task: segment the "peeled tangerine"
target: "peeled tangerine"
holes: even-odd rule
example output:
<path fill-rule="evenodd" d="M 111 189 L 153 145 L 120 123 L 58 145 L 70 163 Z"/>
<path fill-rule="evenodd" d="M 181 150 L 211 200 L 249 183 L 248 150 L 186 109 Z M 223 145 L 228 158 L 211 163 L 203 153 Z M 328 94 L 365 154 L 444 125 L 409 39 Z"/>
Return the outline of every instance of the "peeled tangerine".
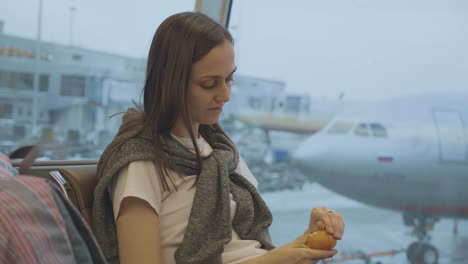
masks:
<path fill-rule="evenodd" d="M 332 235 L 322 229 L 311 234 L 309 234 L 305 243 L 306 246 L 312 249 L 325 250 L 332 250 L 336 245 L 336 240 Z"/>

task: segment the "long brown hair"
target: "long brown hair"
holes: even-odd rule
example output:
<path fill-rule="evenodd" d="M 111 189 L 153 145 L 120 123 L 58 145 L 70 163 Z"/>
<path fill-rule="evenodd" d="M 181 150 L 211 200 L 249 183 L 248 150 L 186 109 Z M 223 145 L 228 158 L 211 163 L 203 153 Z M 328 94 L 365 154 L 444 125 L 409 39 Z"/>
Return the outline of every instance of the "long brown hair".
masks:
<path fill-rule="evenodd" d="M 192 131 L 191 118 L 187 106 L 189 85 L 192 65 L 204 57 L 215 47 L 221 44 L 226 40 L 233 42 L 232 36 L 224 27 L 202 13 L 185 12 L 170 16 L 159 26 L 153 38 L 148 57 L 145 86 L 143 92 L 144 99 L 143 108 L 145 119 L 144 128 L 150 128 L 156 158 L 154 162 L 157 170 L 161 176 L 164 189 L 170 189 L 165 178 L 169 178 L 174 186 L 173 178 L 169 177 L 168 169 L 176 170 L 164 153 L 161 138 L 170 136 L 170 132 L 180 114 L 188 130 L 197 155 L 197 159 L 201 162 L 201 156 L 195 140 L 195 131 Z M 214 125 L 220 128 L 219 124 Z"/>

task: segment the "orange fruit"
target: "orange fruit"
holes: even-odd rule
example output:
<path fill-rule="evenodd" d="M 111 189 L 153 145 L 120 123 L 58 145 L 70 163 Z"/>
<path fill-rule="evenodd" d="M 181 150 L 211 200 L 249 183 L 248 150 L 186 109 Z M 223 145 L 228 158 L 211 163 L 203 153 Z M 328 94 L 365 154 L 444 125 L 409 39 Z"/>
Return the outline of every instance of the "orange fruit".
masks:
<path fill-rule="evenodd" d="M 332 235 L 327 232 L 323 230 L 320 230 L 308 235 L 305 244 L 308 247 L 312 249 L 325 250 L 329 250 L 333 249 L 336 245 L 336 240 Z"/>

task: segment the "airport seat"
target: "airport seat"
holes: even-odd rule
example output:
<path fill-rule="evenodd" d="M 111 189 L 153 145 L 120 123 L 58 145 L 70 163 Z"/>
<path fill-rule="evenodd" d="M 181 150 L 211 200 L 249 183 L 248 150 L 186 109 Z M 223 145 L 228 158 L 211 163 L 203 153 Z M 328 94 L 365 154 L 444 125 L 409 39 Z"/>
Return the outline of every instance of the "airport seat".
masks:
<path fill-rule="evenodd" d="M 97 161 L 78 161 L 78 163 L 74 163 L 73 161 L 58 165 L 53 162 L 49 164 L 42 162 L 42 164 L 33 169 L 32 166 L 38 154 L 37 147 L 33 145 L 22 147 L 16 150 L 7 157 L 8 160 L 13 159 L 21 159 L 21 162 L 12 165 L 18 168 L 21 174 L 27 174 L 30 169 L 35 171 L 31 174 L 41 177 L 44 177 L 43 171 L 46 171 L 47 175 L 46 178 L 52 178 L 53 180 L 60 188 L 65 197 L 73 203 L 90 227 L 92 227 L 92 210 L 94 190 L 97 183 L 96 173 L 97 165 Z M 54 170 L 46 169 L 38 169 L 42 167 L 46 168 L 49 166 L 53 166 Z"/>
<path fill-rule="evenodd" d="M 85 178 L 89 180 L 96 166 L 72 166 L 79 168 L 70 170 L 51 170 L 47 165 L 31 168 L 30 164 L 34 159 L 34 154 L 29 158 L 31 151 L 25 151 L 26 157 L 19 163 L 14 164 L 8 157 L 0 152 L 0 184 L 3 188 L 0 192 L 0 208 L 5 209 L 0 211 L 0 218 L 7 221 L 0 221 L 0 236 L 0 240 L 8 242 L 4 245 L 0 245 L 0 263 L 106 263 L 105 258 L 89 227 L 82 216 L 83 210 L 79 213 L 73 204 L 65 200 L 71 200 L 68 195 L 74 195 L 75 202 L 80 201 L 79 204 L 84 204 L 85 197 L 80 197 L 82 190 L 76 197 L 71 186 L 86 190 L 84 186 L 90 186 L 89 181 L 83 184 L 81 180 Z M 55 174 L 54 179 L 61 179 L 59 186 L 64 190 L 66 186 L 69 192 L 60 193 L 43 174 L 39 175 L 33 174 L 29 175 L 19 174 L 17 169 L 27 171 L 31 169 L 35 172 L 47 171 L 50 175 Z M 79 181 L 76 186 L 73 181 L 77 174 L 79 174 Z M 62 174 L 67 176 L 68 181 Z"/>
<path fill-rule="evenodd" d="M 68 198 L 79 210 L 81 214 L 90 227 L 92 227 L 92 212 L 94 189 L 97 183 L 96 170 L 96 165 L 81 165 L 79 166 L 73 166 L 59 169 L 58 171 L 51 171 L 50 174 L 58 184 Z"/>

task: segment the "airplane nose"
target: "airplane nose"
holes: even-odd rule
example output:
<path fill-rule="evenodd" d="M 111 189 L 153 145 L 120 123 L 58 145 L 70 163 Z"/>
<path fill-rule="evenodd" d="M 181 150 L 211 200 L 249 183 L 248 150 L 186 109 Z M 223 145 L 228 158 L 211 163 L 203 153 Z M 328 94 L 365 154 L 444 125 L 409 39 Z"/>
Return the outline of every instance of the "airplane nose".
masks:
<path fill-rule="evenodd" d="M 316 144 L 316 140 L 312 138 L 309 138 L 302 144 L 292 153 L 291 158 L 292 164 L 300 169 L 309 171 L 318 165 L 319 160 L 324 153 L 321 150 L 320 144 Z"/>
<path fill-rule="evenodd" d="M 292 160 L 294 163 L 295 164 L 299 165 L 305 161 L 306 159 L 307 154 L 306 153 L 306 148 L 304 144 L 301 144 L 292 154 Z"/>

